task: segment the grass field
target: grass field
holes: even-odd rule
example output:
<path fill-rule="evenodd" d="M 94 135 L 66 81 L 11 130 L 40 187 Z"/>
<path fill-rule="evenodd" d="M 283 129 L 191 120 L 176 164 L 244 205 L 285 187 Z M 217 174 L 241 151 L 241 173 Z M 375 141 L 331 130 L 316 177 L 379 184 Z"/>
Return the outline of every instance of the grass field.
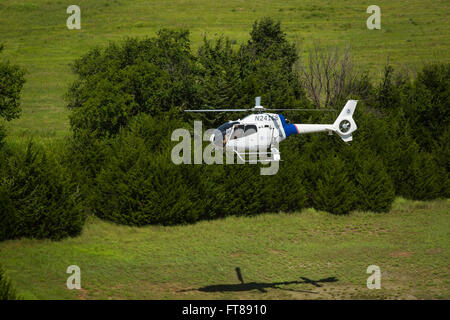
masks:
<path fill-rule="evenodd" d="M 370 68 L 375 78 L 379 76 L 388 55 L 392 64 L 401 67 L 405 66 L 419 68 L 426 61 L 450 61 L 450 0 L 376 1 L 381 9 L 381 30 L 368 30 L 366 26 L 367 8 L 373 2 L 353 0 L 335 2 L 328 0 L 311 0 L 301 1 L 293 0 L 249 1 L 237 0 L 223 1 L 211 0 L 135 1 L 115 0 L 78 0 L 73 2 L 81 7 L 81 30 L 68 30 L 66 26 L 66 8 L 71 4 L 60 0 L 25 1 L 21 0 L 1 0 L 0 5 L 0 41 L 6 45 L 4 56 L 28 69 L 27 80 L 23 93 L 23 113 L 21 118 L 8 124 L 10 133 L 9 140 L 22 141 L 32 137 L 44 142 L 59 140 L 68 134 L 68 112 L 65 108 L 63 96 L 73 78 L 69 71 L 69 63 L 95 46 L 104 45 L 111 40 L 119 40 L 129 36 L 154 36 L 156 31 L 165 27 L 190 29 L 193 48 L 198 45 L 204 34 L 213 37 L 223 34 L 239 43 L 246 41 L 253 22 L 261 17 L 270 16 L 281 21 L 289 39 L 298 43 L 303 47 L 308 47 L 316 40 L 329 45 L 350 45 L 357 60 L 362 66 Z"/>
<path fill-rule="evenodd" d="M 138 228 L 117 225 L 90 218 L 81 236 L 57 242 L 45 240 L 11 240 L 0 243 L 0 260 L 21 295 L 28 299 L 267 299 L 368 299 L 450 299 L 449 260 L 450 201 L 446 200 L 420 202 L 397 199 L 390 213 L 380 214 L 354 212 L 348 216 L 337 216 L 311 210 L 290 214 L 269 214 L 252 217 L 231 217 L 221 220 L 205 221 L 192 225 L 169 227 L 153 226 Z M 67 290 L 66 285 L 66 267 L 77 264 L 81 269 L 81 290 Z M 381 269 L 381 290 L 369 290 L 366 286 L 366 270 L 369 265 L 378 265 Z M 240 268 L 244 283 L 239 282 L 235 268 Z"/>

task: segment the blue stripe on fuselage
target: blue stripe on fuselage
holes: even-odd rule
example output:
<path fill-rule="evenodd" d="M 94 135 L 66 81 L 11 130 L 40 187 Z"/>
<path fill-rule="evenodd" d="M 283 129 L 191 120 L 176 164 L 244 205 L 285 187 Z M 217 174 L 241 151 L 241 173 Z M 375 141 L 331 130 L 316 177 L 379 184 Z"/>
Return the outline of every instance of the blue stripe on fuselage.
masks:
<path fill-rule="evenodd" d="M 297 134 L 299 132 L 294 124 L 290 124 L 286 123 L 285 117 L 283 115 L 279 114 L 279 117 L 285 133 L 286 138 L 293 134 Z"/>

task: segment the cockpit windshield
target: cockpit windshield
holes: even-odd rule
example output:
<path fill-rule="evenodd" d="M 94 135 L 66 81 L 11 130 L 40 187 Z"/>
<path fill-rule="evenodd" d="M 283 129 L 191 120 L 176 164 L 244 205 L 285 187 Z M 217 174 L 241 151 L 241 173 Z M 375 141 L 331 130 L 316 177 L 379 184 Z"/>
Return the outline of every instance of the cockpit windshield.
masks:
<path fill-rule="evenodd" d="M 238 120 L 233 122 L 229 122 L 225 123 L 218 127 L 215 131 L 213 143 L 218 146 L 223 146 L 229 138 L 230 134 L 231 134 L 232 130 L 231 130 L 233 126 L 239 124 Z"/>
<path fill-rule="evenodd" d="M 232 122 L 227 122 L 218 127 L 217 130 L 221 131 L 223 134 L 224 136 L 226 131 L 226 130 L 230 128 L 234 125 L 240 123 L 236 121 Z"/>

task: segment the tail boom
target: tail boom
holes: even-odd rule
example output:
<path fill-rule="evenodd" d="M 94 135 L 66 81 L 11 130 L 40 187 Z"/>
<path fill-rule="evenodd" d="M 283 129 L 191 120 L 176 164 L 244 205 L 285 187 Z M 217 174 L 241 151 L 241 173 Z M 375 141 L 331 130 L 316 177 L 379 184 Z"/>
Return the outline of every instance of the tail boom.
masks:
<path fill-rule="evenodd" d="M 340 136 L 343 141 L 347 142 L 352 141 L 352 134 L 357 128 L 355 121 L 353 119 L 353 114 L 356 108 L 357 100 L 348 100 L 338 117 L 333 124 L 296 124 L 294 125 L 297 131 L 297 133 L 302 134 L 322 132 L 334 132 Z"/>
<path fill-rule="evenodd" d="M 335 131 L 333 125 L 329 124 L 295 124 L 296 127 L 299 134 L 316 133 L 318 132 Z"/>

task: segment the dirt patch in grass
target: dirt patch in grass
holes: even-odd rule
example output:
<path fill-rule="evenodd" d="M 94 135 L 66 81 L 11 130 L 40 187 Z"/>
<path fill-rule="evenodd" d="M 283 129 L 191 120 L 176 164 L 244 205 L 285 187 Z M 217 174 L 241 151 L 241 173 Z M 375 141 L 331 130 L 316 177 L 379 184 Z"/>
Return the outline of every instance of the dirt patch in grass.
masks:
<path fill-rule="evenodd" d="M 439 248 L 431 248 L 433 249 L 429 249 L 428 252 L 430 254 L 441 254 L 443 253 L 443 249 Z"/>
<path fill-rule="evenodd" d="M 239 257 L 243 254 L 240 252 L 233 252 L 228 255 L 231 257 Z"/>
<path fill-rule="evenodd" d="M 395 251 L 397 252 L 393 252 L 389 254 L 392 257 L 408 257 L 412 256 L 412 253 L 411 252 L 401 251 Z"/>
<path fill-rule="evenodd" d="M 79 292 L 78 298 L 81 300 L 87 300 L 88 296 L 88 291 L 85 289 L 81 288 L 78 290 Z"/>
<path fill-rule="evenodd" d="M 285 255 L 286 253 L 286 252 L 279 250 L 274 249 L 270 249 L 269 252 L 276 255 Z"/>

